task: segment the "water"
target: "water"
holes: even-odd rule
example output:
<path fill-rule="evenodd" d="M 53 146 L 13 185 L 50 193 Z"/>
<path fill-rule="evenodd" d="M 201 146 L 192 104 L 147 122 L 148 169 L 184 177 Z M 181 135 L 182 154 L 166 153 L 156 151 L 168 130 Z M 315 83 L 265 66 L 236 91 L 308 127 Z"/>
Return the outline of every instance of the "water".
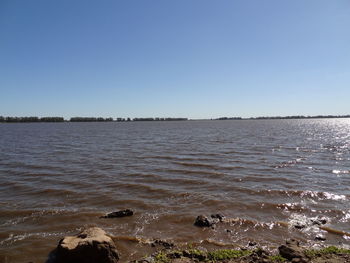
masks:
<path fill-rule="evenodd" d="M 124 262 L 145 252 L 141 244 L 127 242 L 125 237 L 137 237 L 144 240 L 158 238 L 184 243 L 199 243 L 203 244 L 227 243 L 243 246 L 254 239 L 261 246 L 275 247 L 288 237 L 298 238 L 313 246 L 321 243 L 313 239 L 318 234 L 322 234 L 328 239 L 323 243 L 349 246 L 350 240 L 345 237 L 327 233 L 312 224 L 301 230 L 279 226 L 276 222 L 310 222 L 311 218 L 327 218 L 327 226 L 349 232 L 350 210 L 350 119 L 317 119 L 311 120 L 259 120 L 107 123 L 72 123 L 0 124 L 0 262 L 43 262 L 62 236 L 76 233 L 86 226 L 100 226 L 115 238 Z M 198 214 L 222 213 L 228 218 L 239 218 L 239 223 L 223 223 L 212 229 L 198 228 L 192 225 Z M 99 219 L 100 215 L 128 207 L 136 212 L 133 217 L 114 219 Z"/>

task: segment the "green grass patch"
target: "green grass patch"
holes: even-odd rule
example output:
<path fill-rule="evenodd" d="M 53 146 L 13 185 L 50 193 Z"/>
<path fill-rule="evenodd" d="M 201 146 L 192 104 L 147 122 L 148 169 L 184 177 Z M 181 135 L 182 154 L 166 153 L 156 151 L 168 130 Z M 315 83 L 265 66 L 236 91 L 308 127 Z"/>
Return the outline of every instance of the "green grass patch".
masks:
<path fill-rule="evenodd" d="M 157 253 L 154 258 L 155 262 L 156 263 L 166 263 L 170 262 L 170 260 L 165 252 L 161 251 Z"/>
<path fill-rule="evenodd" d="M 188 252 L 193 258 L 199 258 L 206 257 L 206 252 L 198 249 L 189 249 Z"/>
<path fill-rule="evenodd" d="M 269 256 L 269 260 L 271 260 L 273 262 L 285 262 L 288 260 L 286 259 L 280 255 L 272 255 L 274 256 Z"/>
<path fill-rule="evenodd" d="M 207 253 L 208 259 L 214 261 L 219 261 L 238 258 L 245 256 L 250 255 L 252 252 L 248 250 L 241 250 L 225 249 L 221 249 L 223 250 L 218 250 L 210 252 Z"/>
<path fill-rule="evenodd" d="M 315 257 L 328 254 L 350 254 L 350 250 L 349 249 L 339 248 L 334 246 L 330 246 L 325 248 L 319 249 L 314 249 L 306 250 L 305 253 L 308 256 L 312 258 L 313 257 Z"/>

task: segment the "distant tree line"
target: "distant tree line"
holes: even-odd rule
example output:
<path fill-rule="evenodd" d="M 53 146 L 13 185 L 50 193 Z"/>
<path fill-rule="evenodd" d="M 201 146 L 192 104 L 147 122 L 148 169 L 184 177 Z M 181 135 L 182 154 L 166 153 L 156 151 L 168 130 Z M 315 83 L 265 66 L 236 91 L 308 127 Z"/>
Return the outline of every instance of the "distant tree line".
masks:
<path fill-rule="evenodd" d="M 36 117 L 6 117 L 0 116 L 0 122 L 13 123 L 22 122 L 64 122 L 64 118 L 62 117 L 40 117 L 42 118 Z"/>
<path fill-rule="evenodd" d="M 119 122 L 131 121 L 131 119 L 129 118 L 116 118 L 116 121 Z"/>
<path fill-rule="evenodd" d="M 66 122 L 64 121 L 71 122 L 113 122 L 113 121 L 117 122 L 148 121 L 187 121 L 189 118 L 158 118 L 160 117 L 152 118 L 154 117 L 146 118 L 121 118 L 119 117 L 115 119 L 111 117 L 107 118 L 99 117 L 73 117 L 66 121 L 63 117 L 37 117 L 33 116 L 29 117 L 6 117 L 0 116 L 0 123 L 18 123 L 53 122 Z M 221 117 L 212 120 L 258 120 L 281 119 L 309 119 L 332 118 L 350 118 L 350 115 L 320 115 L 312 116 L 295 115 L 291 116 L 266 116 L 246 118 L 238 117 Z"/>
<path fill-rule="evenodd" d="M 73 122 L 108 122 L 113 121 L 113 118 L 109 117 L 111 118 L 93 117 L 73 117 L 68 121 Z"/>
<path fill-rule="evenodd" d="M 350 115 L 322 115 L 308 116 L 298 115 L 294 115 L 292 116 L 277 116 L 269 117 L 265 116 L 259 117 L 253 117 L 249 119 L 311 119 L 328 118 L 350 118 Z"/>
<path fill-rule="evenodd" d="M 156 117 L 158 118 L 134 118 L 133 121 L 185 121 L 189 119 L 187 118 L 160 118 Z"/>
<path fill-rule="evenodd" d="M 241 117 L 221 117 L 216 119 L 214 120 L 240 120 L 243 118 Z"/>
<path fill-rule="evenodd" d="M 260 120 L 279 119 L 310 119 L 329 118 L 350 118 L 350 115 L 322 115 L 308 116 L 298 115 L 295 115 L 291 116 L 270 116 L 252 117 L 248 118 L 236 117 L 222 117 L 214 119 L 215 120 L 249 120 L 247 119 L 254 120 Z"/>
<path fill-rule="evenodd" d="M 114 122 L 112 121 L 120 122 L 143 121 L 176 121 L 189 120 L 186 118 L 132 118 L 134 119 L 128 118 L 118 118 L 114 119 L 111 117 L 107 118 L 99 117 L 73 117 L 66 121 L 71 122 Z M 42 118 L 36 117 L 6 117 L 0 116 L 0 123 L 19 123 L 52 122 L 65 122 L 65 119 L 62 117 L 40 117 Z"/>

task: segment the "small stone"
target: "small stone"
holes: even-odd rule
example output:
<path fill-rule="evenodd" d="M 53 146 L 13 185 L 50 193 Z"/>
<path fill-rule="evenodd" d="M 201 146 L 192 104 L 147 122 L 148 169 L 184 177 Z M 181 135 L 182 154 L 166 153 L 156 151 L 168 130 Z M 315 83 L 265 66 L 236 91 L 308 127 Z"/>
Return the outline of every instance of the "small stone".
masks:
<path fill-rule="evenodd" d="M 249 241 L 248 246 L 256 246 L 257 244 L 257 243 L 253 241 Z"/>
<path fill-rule="evenodd" d="M 290 240 L 286 240 L 286 244 L 289 245 L 294 245 L 299 247 L 300 244 L 298 243 L 300 242 L 294 239 L 288 239 Z"/>
<path fill-rule="evenodd" d="M 321 235 L 317 235 L 315 238 L 315 240 L 320 241 L 324 241 L 327 239 L 325 237 Z"/>
<path fill-rule="evenodd" d="M 217 213 L 219 214 L 213 214 L 212 213 L 211 218 L 215 219 L 219 219 L 221 223 L 222 221 L 225 217 L 224 215 Z"/>
<path fill-rule="evenodd" d="M 311 220 L 312 224 L 315 225 L 323 225 L 327 223 L 327 220 L 324 218 L 319 219 Z"/>
<path fill-rule="evenodd" d="M 325 219 L 321 219 L 318 221 L 322 224 L 326 224 L 327 222 L 327 220 Z"/>
<path fill-rule="evenodd" d="M 139 261 L 134 262 L 136 263 L 150 263 L 154 262 L 154 258 L 152 257 L 147 257 L 142 259 Z"/>
<path fill-rule="evenodd" d="M 177 251 L 171 253 L 169 253 L 168 256 L 170 259 L 181 258 L 182 257 L 182 253 Z"/>
<path fill-rule="evenodd" d="M 203 215 L 199 215 L 196 219 L 194 223 L 195 226 L 202 227 L 211 227 L 214 223 L 206 217 Z"/>
<path fill-rule="evenodd" d="M 205 253 L 198 253 L 198 251 L 196 252 L 194 252 L 190 250 L 185 250 L 182 252 L 182 256 L 187 258 L 196 259 L 200 261 L 202 261 L 206 260 L 206 256 Z"/>
<path fill-rule="evenodd" d="M 99 217 L 101 218 L 118 218 L 122 217 L 131 216 L 133 215 L 133 211 L 129 209 L 124 209 L 126 210 L 122 210 L 110 213 L 104 216 Z"/>
<path fill-rule="evenodd" d="M 167 242 L 162 240 L 156 239 L 158 240 L 153 241 L 151 244 L 152 247 L 156 247 L 158 244 L 158 246 L 162 246 L 167 249 L 169 249 L 175 246 L 173 245 L 175 244 Z"/>
<path fill-rule="evenodd" d="M 180 258 L 176 258 L 171 261 L 173 263 L 193 263 L 193 262 L 191 258 L 182 257 Z"/>
<path fill-rule="evenodd" d="M 294 224 L 294 228 L 298 229 L 302 229 L 306 227 L 305 225 L 296 224 L 295 226 Z"/>
<path fill-rule="evenodd" d="M 260 257 L 265 257 L 269 255 L 269 252 L 266 251 L 260 248 L 259 247 L 256 251 L 255 249 L 255 254 L 259 256 Z"/>

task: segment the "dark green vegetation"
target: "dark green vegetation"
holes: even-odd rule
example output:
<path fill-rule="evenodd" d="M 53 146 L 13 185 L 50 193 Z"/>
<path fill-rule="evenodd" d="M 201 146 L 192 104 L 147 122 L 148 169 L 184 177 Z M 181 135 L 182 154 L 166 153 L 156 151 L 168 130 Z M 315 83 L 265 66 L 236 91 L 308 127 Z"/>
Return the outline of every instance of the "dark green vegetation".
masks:
<path fill-rule="evenodd" d="M 314 258 L 320 256 L 334 254 L 350 254 L 350 250 L 349 249 L 339 248 L 334 246 L 330 246 L 320 249 L 310 249 L 305 251 L 305 254 L 311 258 Z"/>
<path fill-rule="evenodd" d="M 273 119 L 313 119 L 332 118 L 350 118 L 350 115 L 321 115 L 309 116 L 297 115 L 294 115 L 290 116 L 264 116 L 247 118 L 235 117 L 221 117 L 214 120 L 248 120 L 246 119 L 255 120 L 261 120 L 268 119 L 266 120 Z"/>
<path fill-rule="evenodd" d="M 224 249 L 216 250 L 208 252 L 198 249 L 188 249 L 190 250 L 178 251 L 170 251 L 172 252 L 165 251 L 161 251 L 157 252 L 154 256 L 154 263 L 167 263 L 171 262 L 174 258 L 188 258 L 196 261 L 209 262 L 216 262 L 228 260 L 235 259 L 250 255 L 254 251 L 246 250 Z"/>
<path fill-rule="evenodd" d="M 71 119 L 70 117 L 70 122 L 104 122 L 113 121 L 113 118 L 108 118 L 96 117 L 98 118 L 94 117 L 72 117 Z"/>
<path fill-rule="evenodd" d="M 268 259 L 273 262 L 285 262 L 288 260 L 286 259 L 280 255 L 271 255 L 273 256 L 269 256 Z"/>
<path fill-rule="evenodd" d="M 72 122 L 111 122 L 116 121 L 114 122 L 149 121 L 186 121 L 190 119 L 186 118 L 158 118 L 160 117 L 152 118 L 154 117 L 146 118 L 121 118 L 119 117 L 114 119 L 111 117 L 107 118 L 99 117 L 73 117 L 66 121 L 63 117 L 40 117 L 42 118 L 32 116 L 28 117 L 6 117 L 0 116 L 0 123 L 20 123 L 43 122 L 63 122 L 67 121 Z M 215 119 L 211 120 L 257 120 L 290 119 L 312 119 L 335 118 L 350 118 L 350 115 L 318 115 L 316 116 L 283 116 L 261 117 L 253 117 L 249 118 L 235 117 L 222 117 Z"/>
<path fill-rule="evenodd" d="M 133 121 L 183 121 L 188 120 L 187 118 L 134 118 Z"/>
<path fill-rule="evenodd" d="M 221 117 L 216 119 L 214 120 L 240 120 L 243 118 L 241 117 Z"/>
<path fill-rule="evenodd" d="M 23 123 L 32 122 L 64 122 L 64 118 L 62 117 L 41 117 L 43 118 L 35 117 L 6 117 L 0 116 L 0 122 L 12 123 L 25 122 Z"/>
<path fill-rule="evenodd" d="M 114 122 L 112 121 L 120 122 L 143 121 L 184 121 L 189 120 L 186 118 L 133 118 L 135 119 L 127 118 L 118 118 L 114 119 L 111 117 L 107 118 L 99 117 L 73 117 L 66 121 L 73 122 Z M 42 118 L 36 117 L 6 117 L 0 116 L 0 123 L 24 123 L 47 122 L 65 122 L 66 120 L 62 117 L 40 117 Z"/>
<path fill-rule="evenodd" d="M 224 249 L 220 249 L 222 250 L 217 250 L 210 252 L 208 252 L 208 259 L 211 261 L 221 261 L 231 259 L 239 258 L 241 257 L 250 255 L 252 252 L 253 251 L 246 250 L 242 250 Z"/>
<path fill-rule="evenodd" d="M 258 263 L 262 262 L 271 263 L 280 263 L 295 262 L 285 258 L 279 254 L 272 254 L 259 248 L 253 250 L 243 249 L 221 249 L 212 251 L 208 251 L 192 248 L 183 251 L 177 250 L 162 250 L 157 252 L 151 256 L 139 261 L 135 261 L 136 263 L 140 262 L 144 262 L 163 263 L 187 263 L 198 262 L 213 263 L 217 262 L 246 263 Z M 350 250 L 331 246 L 320 249 L 305 249 L 303 251 L 307 257 L 299 262 L 308 262 L 321 263 L 327 262 L 338 263 L 349 262 Z"/>

